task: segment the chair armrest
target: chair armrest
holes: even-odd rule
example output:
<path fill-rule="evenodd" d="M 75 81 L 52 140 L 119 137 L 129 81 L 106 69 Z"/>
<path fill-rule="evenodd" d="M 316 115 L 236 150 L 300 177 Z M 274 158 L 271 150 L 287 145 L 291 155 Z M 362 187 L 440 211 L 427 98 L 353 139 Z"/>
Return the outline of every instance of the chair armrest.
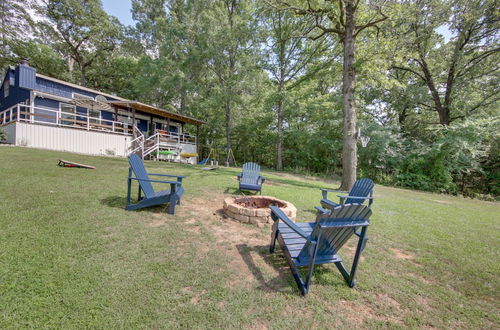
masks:
<path fill-rule="evenodd" d="M 336 206 L 337 207 L 341 205 L 327 199 L 322 199 L 320 202 L 323 207 L 327 209 L 333 210 Z"/>
<path fill-rule="evenodd" d="M 290 219 L 287 217 L 281 209 L 275 206 L 270 206 L 272 213 L 271 213 L 273 220 L 280 220 L 284 222 L 288 227 L 294 231 L 299 235 L 309 241 L 314 243 L 315 241 L 311 239 L 312 238 L 308 235 Z"/>
<path fill-rule="evenodd" d="M 331 222 L 319 223 L 318 225 L 320 229 L 327 228 L 336 228 L 357 227 L 362 227 L 367 226 L 369 225 L 369 221 L 365 220 L 360 220 L 356 221 L 339 221 Z"/>
<path fill-rule="evenodd" d="M 337 195 L 337 197 L 339 197 L 342 205 L 345 201 L 347 199 L 364 200 L 372 200 L 375 198 L 373 197 L 365 197 L 357 196 L 341 195 Z"/>
<path fill-rule="evenodd" d="M 315 206 L 315 209 L 321 214 L 327 214 L 328 212 L 329 211 L 320 206 Z"/>
<path fill-rule="evenodd" d="M 323 199 L 327 199 L 327 196 L 328 192 L 336 192 L 347 193 L 349 192 L 338 189 L 335 189 L 321 188 Z"/>
<path fill-rule="evenodd" d="M 182 183 L 178 181 L 170 181 L 158 180 L 142 179 L 130 177 L 128 177 L 128 179 L 140 181 L 150 182 L 165 183 L 169 184 L 182 185 Z"/>
<path fill-rule="evenodd" d="M 266 178 L 263 176 L 259 176 L 259 177 L 258 181 L 260 179 L 261 180 L 261 184 L 263 184 L 265 182 Z"/>
<path fill-rule="evenodd" d="M 239 173 L 238 175 L 237 173 L 237 177 L 238 181 L 240 181 L 242 177 L 243 173 Z"/>
<path fill-rule="evenodd" d="M 357 196 L 341 195 L 337 195 L 337 197 L 347 199 L 368 199 L 366 200 L 374 199 L 374 197 L 370 197 L 366 196 L 368 197 Z"/>

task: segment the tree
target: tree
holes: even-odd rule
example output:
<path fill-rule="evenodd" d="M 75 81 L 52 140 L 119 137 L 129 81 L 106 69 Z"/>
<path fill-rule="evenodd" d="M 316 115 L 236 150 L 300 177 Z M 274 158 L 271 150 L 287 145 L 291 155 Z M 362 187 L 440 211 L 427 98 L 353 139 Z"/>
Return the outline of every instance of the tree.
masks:
<path fill-rule="evenodd" d="M 252 2 L 245 0 L 219 0 L 214 2 L 209 14 L 209 24 L 205 26 L 207 37 L 207 67 L 215 76 L 215 82 L 217 86 L 216 93 L 223 109 L 225 122 L 226 147 L 228 150 L 233 149 L 234 112 L 236 107 L 243 104 L 243 95 L 253 87 L 249 85 L 254 78 L 254 74 L 257 67 L 256 61 L 255 38 L 252 32 L 256 29 L 255 22 L 252 18 Z"/>
<path fill-rule="evenodd" d="M 308 23 L 304 18 L 296 17 L 292 13 L 284 11 L 266 10 L 263 17 L 263 25 L 266 35 L 262 59 L 264 69 L 268 72 L 276 87 L 276 91 L 274 95 L 276 119 L 277 136 L 276 149 L 276 170 L 283 170 L 283 128 L 287 93 L 291 90 L 295 88 L 318 71 L 318 66 L 307 71 L 307 66 L 319 60 L 324 52 L 330 46 L 325 42 L 320 42 L 312 43 L 303 38 L 308 28 Z M 322 70 L 328 63 L 322 62 Z"/>
<path fill-rule="evenodd" d="M 53 47 L 59 50 L 67 60 L 67 69 L 74 81 L 82 84 L 86 84 L 90 81 L 87 73 L 90 67 L 98 60 L 112 55 L 119 42 L 121 33 L 121 26 L 117 19 L 106 14 L 99 0 L 49 0 L 44 13 L 49 21 L 44 27 L 46 32 L 50 33 L 51 37 L 54 42 Z M 78 69 L 76 73 L 74 69 L 75 64 Z"/>
<path fill-rule="evenodd" d="M 29 0 L 2 0 L 0 3 L 0 70 L 2 70 L 8 65 L 17 63 L 19 60 L 19 56 L 14 48 L 31 39 L 33 35 L 33 31 L 32 26 L 35 25 L 29 14 L 29 9 L 34 7 L 33 1 Z"/>
<path fill-rule="evenodd" d="M 378 28 L 377 24 L 385 20 L 387 16 L 383 14 L 380 7 L 375 4 L 366 5 L 358 0 L 345 0 L 329 1 L 325 0 L 312 2 L 308 1 L 307 6 L 303 6 L 301 1 L 297 4 L 280 1 L 279 8 L 290 10 L 296 13 L 310 18 L 312 22 L 307 35 L 314 41 L 331 34 L 336 35 L 340 40 L 343 46 L 343 81 L 342 85 L 343 111 L 343 121 L 342 176 L 341 189 L 350 190 L 356 178 L 357 164 L 356 123 L 356 111 L 354 95 L 354 89 L 356 76 L 355 63 L 355 55 L 356 37 L 364 30 L 371 27 Z M 357 21 L 359 15 L 364 21 L 366 17 L 371 17 L 359 25 Z M 360 15 L 361 11 L 365 15 Z"/>
<path fill-rule="evenodd" d="M 159 102 L 160 106 L 170 106 L 176 109 L 181 114 L 192 115 L 194 101 L 203 85 L 200 80 L 205 69 L 203 56 L 204 42 L 204 34 L 201 29 L 203 17 L 202 13 L 208 9 L 203 2 L 172 0 L 133 0 L 133 15 L 138 22 L 136 29 L 141 44 L 145 45 L 142 62 L 145 64 L 143 74 L 144 79 L 140 79 L 140 88 L 146 95 L 150 94 L 154 102 Z M 155 91 L 160 84 L 161 88 L 161 95 L 157 95 Z"/>
<path fill-rule="evenodd" d="M 405 1 L 401 6 L 399 24 L 395 36 L 397 40 L 396 47 L 403 54 L 396 57 L 392 69 L 411 73 L 415 79 L 423 83 L 428 89 L 429 100 L 419 104 L 422 109 L 436 112 L 441 125 L 447 126 L 454 120 L 467 118 L 480 109 L 496 103 L 500 99 L 498 79 L 500 59 L 498 55 L 500 50 L 498 33 L 499 23 L 497 8 L 494 1 L 479 1 L 451 0 L 446 2 L 429 0 Z M 440 28 L 447 28 L 452 35 L 451 40 L 447 42 L 435 31 Z M 448 25 L 450 15 L 452 20 Z"/>

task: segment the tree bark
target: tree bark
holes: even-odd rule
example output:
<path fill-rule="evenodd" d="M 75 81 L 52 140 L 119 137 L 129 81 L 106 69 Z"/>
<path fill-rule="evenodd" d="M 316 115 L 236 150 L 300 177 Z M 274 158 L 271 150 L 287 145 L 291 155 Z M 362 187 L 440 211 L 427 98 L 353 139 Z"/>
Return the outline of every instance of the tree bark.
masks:
<path fill-rule="evenodd" d="M 231 101 L 229 98 L 225 103 L 225 109 L 226 129 L 226 133 L 227 143 L 226 148 L 227 146 L 227 152 L 232 149 L 232 131 L 233 127 L 231 105 Z M 229 166 L 233 166 L 231 158 L 229 161 Z"/>
<path fill-rule="evenodd" d="M 277 108 L 277 143 L 276 147 L 277 155 L 276 169 L 280 172 L 283 168 L 283 117 L 284 99 L 283 95 L 284 83 L 280 81 L 279 92 L 279 98 Z"/>
<path fill-rule="evenodd" d="M 283 32 L 281 26 L 281 15 L 278 20 L 278 24 L 279 34 L 280 38 L 278 42 L 279 44 L 279 74 L 278 93 L 277 116 L 277 139 L 276 152 L 277 150 L 276 169 L 279 171 L 283 170 L 283 116 L 285 96 L 285 79 L 286 63 L 285 54 L 286 40 L 283 39 Z"/>
<path fill-rule="evenodd" d="M 341 189 L 346 190 L 350 190 L 356 179 L 357 173 L 357 155 L 356 132 L 356 111 L 354 99 L 355 71 L 354 63 L 355 55 L 355 14 L 356 8 L 354 0 L 348 0 L 346 3 L 346 26 L 342 41 L 344 46 L 343 59 L 343 87 L 342 91 L 343 101 L 343 137 L 342 168 L 343 170 L 341 184 Z"/>

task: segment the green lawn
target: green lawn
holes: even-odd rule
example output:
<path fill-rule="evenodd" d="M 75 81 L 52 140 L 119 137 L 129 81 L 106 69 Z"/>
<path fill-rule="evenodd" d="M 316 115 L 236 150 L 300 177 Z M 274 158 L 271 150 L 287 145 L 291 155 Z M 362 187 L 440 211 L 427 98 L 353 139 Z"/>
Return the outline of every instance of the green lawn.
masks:
<path fill-rule="evenodd" d="M 207 328 L 307 328 L 413 327 L 464 328 L 500 328 L 499 244 L 500 204 L 393 188 L 376 186 L 372 220 L 368 233 L 370 239 L 358 269 L 356 289 L 349 289 L 333 264 L 317 267 L 309 296 L 301 297 L 281 254 L 269 255 L 270 226 L 262 229 L 223 219 L 218 212 L 225 196 L 235 193 L 237 169 L 220 169 L 216 171 L 201 171 L 198 167 L 160 162 L 145 162 L 151 172 L 187 175 L 184 198 L 175 216 L 167 215 L 164 206 L 131 212 L 124 211 L 128 167 L 125 159 L 95 157 L 15 147 L 0 147 L 0 328 Z M 298 221 L 311 221 L 325 182 L 269 171 L 263 193 L 293 202 L 299 210 Z M 56 167 L 59 157 L 96 166 L 95 170 Z"/>

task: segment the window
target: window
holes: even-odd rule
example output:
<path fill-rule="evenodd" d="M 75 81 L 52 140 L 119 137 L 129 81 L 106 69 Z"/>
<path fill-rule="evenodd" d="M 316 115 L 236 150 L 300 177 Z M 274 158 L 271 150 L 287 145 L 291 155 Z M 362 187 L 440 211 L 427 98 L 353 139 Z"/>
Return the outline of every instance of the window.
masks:
<path fill-rule="evenodd" d="M 61 124 L 66 125 L 74 125 L 76 121 L 75 115 L 76 111 L 76 106 L 70 104 L 60 103 L 60 112 Z"/>
<path fill-rule="evenodd" d="M 7 78 L 4 83 L 4 98 L 7 98 L 9 96 L 10 92 L 10 80 L 11 79 Z"/>
<path fill-rule="evenodd" d="M 178 131 L 179 131 L 177 126 L 171 125 L 170 125 L 168 129 L 169 132 L 178 133 Z"/>
<path fill-rule="evenodd" d="M 88 115 L 90 118 L 90 122 L 95 123 L 99 123 L 101 118 L 101 112 L 98 110 L 88 109 Z"/>

